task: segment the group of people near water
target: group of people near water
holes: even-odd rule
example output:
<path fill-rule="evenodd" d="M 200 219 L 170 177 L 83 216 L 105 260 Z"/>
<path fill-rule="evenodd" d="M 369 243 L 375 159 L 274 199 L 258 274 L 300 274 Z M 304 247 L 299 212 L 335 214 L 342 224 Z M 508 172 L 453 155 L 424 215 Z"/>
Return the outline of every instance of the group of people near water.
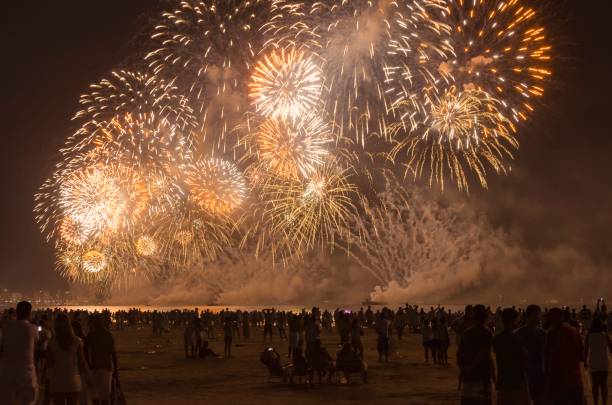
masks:
<path fill-rule="evenodd" d="M 144 311 L 136 308 L 125 311 L 93 313 L 55 309 L 33 311 L 29 302 L 21 302 L 14 308 L 5 310 L 0 325 L 0 404 L 99 404 L 122 403 L 114 338 L 110 330 L 150 327 L 154 338 L 176 329 L 183 330 L 185 358 L 233 358 L 232 348 L 237 340 L 262 339 L 262 349 L 259 358 L 271 378 L 291 383 L 351 383 L 351 376 L 358 375 L 363 383 L 368 383 L 368 364 L 362 339 L 366 330 L 376 333 L 377 360 L 384 366 L 394 355 L 394 346 L 408 334 L 421 334 L 424 362 L 444 366 L 456 360 L 458 375 L 459 403 L 463 405 L 490 405 L 495 400 L 498 405 L 584 405 L 587 385 L 596 405 L 607 403 L 609 357 L 612 347 L 608 331 L 612 329 L 612 315 L 601 300 L 595 309 L 543 308 L 532 304 L 521 310 L 513 307 L 494 310 L 482 305 L 468 306 L 462 311 L 404 305 L 396 310 L 380 308 L 322 310 L 316 307 L 309 311 L 255 310 L 200 310 Z M 219 336 L 223 336 L 223 354 L 217 354 L 208 343 Z M 335 357 L 327 350 L 324 339 L 339 344 Z M 287 352 L 282 354 L 275 347 L 282 340 L 287 346 Z M 456 346 L 449 356 L 449 349 Z"/>

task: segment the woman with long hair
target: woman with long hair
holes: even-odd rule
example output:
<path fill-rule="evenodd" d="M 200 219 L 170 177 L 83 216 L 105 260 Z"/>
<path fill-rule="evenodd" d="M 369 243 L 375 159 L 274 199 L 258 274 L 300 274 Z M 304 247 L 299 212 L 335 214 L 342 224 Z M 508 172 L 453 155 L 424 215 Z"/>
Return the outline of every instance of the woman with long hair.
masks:
<path fill-rule="evenodd" d="M 590 330 L 585 339 L 585 367 L 588 367 L 591 376 L 592 388 L 592 393 L 595 405 L 599 405 L 599 394 L 601 394 L 603 405 L 607 405 L 608 391 L 608 383 L 609 355 L 612 350 L 612 343 L 606 329 L 605 325 L 601 322 L 600 318 L 596 317 L 591 324 Z"/>
<path fill-rule="evenodd" d="M 84 355 L 83 346 L 83 342 L 75 334 L 69 319 L 66 314 L 58 314 L 55 319 L 54 324 L 55 333 L 48 346 L 47 359 L 49 370 L 49 387 L 52 400 L 54 405 L 78 405 L 81 393 L 84 389 L 83 385 L 82 377 L 89 377 L 89 372 Z"/>

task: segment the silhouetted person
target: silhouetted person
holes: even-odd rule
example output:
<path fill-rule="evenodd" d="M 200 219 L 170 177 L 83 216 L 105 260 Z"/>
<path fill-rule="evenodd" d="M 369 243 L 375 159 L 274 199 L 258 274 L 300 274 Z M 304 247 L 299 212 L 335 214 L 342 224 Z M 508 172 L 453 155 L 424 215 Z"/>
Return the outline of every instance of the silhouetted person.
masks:
<path fill-rule="evenodd" d="M 359 319 L 356 315 L 352 320 L 351 331 L 351 343 L 354 349 L 359 355 L 363 360 L 364 356 L 364 349 L 361 337 L 363 333 L 362 327 Z"/>
<path fill-rule="evenodd" d="M 300 341 L 300 320 L 298 315 L 291 314 L 289 320 L 289 336 L 288 353 L 288 357 L 291 358 L 292 356 L 293 350 L 297 349 L 299 345 Z"/>
<path fill-rule="evenodd" d="M 448 365 L 448 349 L 450 345 L 450 339 L 447 322 L 444 316 L 440 318 L 438 326 L 438 336 L 436 339 L 438 342 L 438 354 L 439 364 Z"/>
<path fill-rule="evenodd" d="M 335 371 L 333 358 L 331 356 L 322 344 L 321 339 L 316 339 L 310 346 L 306 353 L 306 357 L 311 366 L 310 376 L 310 380 L 313 381 L 314 373 L 317 373 L 319 382 L 321 385 L 323 376 L 327 375 L 327 380 L 330 384 Z"/>
<path fill-rule="evenodd" d="M 264 343 L 266 340 L 266 336 L 270 336 L 270 342 L 272 342 L 273 324 L 273 322 L 271 310 L 264 310 L 264 322 L 263 335 Z"/>
<path fill-rule="evenodd" d="M 298 382 L 301 383 L 302 381 L 302 377 L 307 376 L 308 372 L 307 363 L 305 357 L 303 356 L 301 347 L 293 350 L 292 365 L 291 374 L 290 378 L 290 382 L 293 383 L 294 381 L 294 376 L 298 376 Z"/>
<path fill-rule="evenodd" d="M 0 364 L 0 404 L 10 404 L 15 402 L 20 405 L 25 404 L 33 404 L 36 399 L 37 385 L 34 357 L 35 346 L 38 335 L 37 327 L 30 322 L 32 306 L 29 302 L 24 301 L 17 303 L 15 320 L 11 319 L 4 321 L 2 328 L 2 342 Z"/>
<path fill-rule="evenodd" d="M 573 327 L 564 322 L 564 315 L 562 309 L 554 308 L 548 312 L 547 319 L 549 326 L 545 356 L 546 369 L 550 398 L 555 405 L 583 405 L 584 397 L 580 364 L 583 358 L 583 347 L 579 332 Z"/>
<path fill-rule="evenodd" d="M 92 372 L 94 391 L 92 394 L 93 405 L 108 405 L 110 402 L 112 379 L 117 370 L 117 359 L 114 339 L 111 333 L 107 328 L 102 316 L 96 314 L 93 319 L 92 327 L 86 339 L 86 353 L 89 365 Z"/>
<path fill-rule="evenodd" d="M 383 362 L 383 355 L 386 363 L 388 360 L 389 349 L 391 328 L 391 324 L 388 319 L 386 311 L 382 311 L 380 318 L 376 321 L 377 343 L 377 347 L 379 358 L 379 362 Z"/>
<path fill-rule="evenodd" d="M 607 405 L 608 391 L 608 383 L 609 355 L 612 350 L 612 343 L 604 325 L 599 318 L 595 318 L 591 324 L 591 328 L 585 339 L 585 367 L 588 367 L 591 376 L 592 394 L 595 405 L 599 405 L 599 393 L 601 396 L 603 405 Z"/>
<path fill-rule="evenodd" d="M 49 371 L 49 387 L 52 400 L 54 405 L 76 405 L 79 403 L 81 391 L 85 389 L 83 379 L 90 380 L 90 377 L 84 354 L 82 341 L 75 335 L 68 317 L 64 314 L 58 314 L 55 319 L 54 324 L 54 335 L 51 339 L 48 346 L 47 359 Z"/>
<path fill-rule="evenodd" d="M 198 326 L 192 318 L 188 323 L 184 332 L 184 344 L 185 354 L 186 358 L 194 358 L 198 356 L 199 347 L 201 343 L 201 335 Z"/>
<path fill-rule="evenodd" d="M 485 326 L 488 318 L 488 310 L 482 305 L 476 305 L 473 310 L 473 325 L 464 332 L 460 342 L 457 356 L 460 370 L 461 400 L 461 405 L 487 405 L 491 404 L 491 382 L 493 378 L 492 358 L 491 356 L 492 336 L 490 330 Z"/>
<path fill-rule="evenodd" d="M 530 405 L 530 402 L 527 379 L 527 367 L 528 357 L 527 350 L 522 340 L 514 331 L 517 325 L 518 312 L 511 308 L 505 308 L 501 314 L 501 318 L 503 325 L 503 331 L 496 336 L 493 341 L 493 346 L 496 354 L 497 374 L 497 405 Z"/>
<path fill-rule="evenodd" d="M 250 335 L 250 320 L 249 315 L 247 311 L 243 312 L 242 320 L 243 336 L 245 339 L 249 339 Z"/>
<path fill-rule="evenodd" d="M 530 395 L 534 405 L 540 405 L 544 404 L 546 400 L 545 396 L 546 384 L 544 365 L 544 357 L 546 337 L 546 332 L 541 326 L 541 310 L 539 306 L 535 305 L 530 305 L 526 308 L 525 315 L 525 325 L 516 331 L 517 335 L 521 338 L 527 350 L 527 377 Z"/>
<path fill-rule="evenodd" d="M 367 309 L 365 312 L 366 323 L 368 327 L 372 327 L 373 325 L 373 312 L 370 305 L 368 305 Z"/>
<path fill-rule="evenodd" d="M 426 317 L 422 323 L 421 328 L 422 342 L 424 353 L 425 362 L 429 364 L 429 360 L 430 352 L 433 358 L 434 356 L 434 339 L 433 330 L 431 326 L 430 322 Z"/>
<path fill-rule="evenodd" d="M 275 376 L 278 377 L 282 377 L 284 383 L 287 377 L 286 373 L 286 369 L 282 367 L 280 354 L 272 347 L 267 347 L 260 355 L 260 361 L 265 365 L 269 372 L 269 379 Z"/>
<path fill-rule="evenodd" d="M 349 341 L 342 345 L 342 349 L 337 354 L 336 367 L 337 371 L 343 373 L 347 383 L 350 383 L 350 375 L 353 373 L 360 373 L 364 383 L 367 383 L 367 365 L 354 350 Z"/>
<path fill-rule="evenodd" d="M 210 349 L 208 341 L 204 341 L 201 348 L 200 349 L 199 354 L 199 358 L 204 359 L 208 357 L 214 357 L 219 358 L 220 356 L 211 349 Z"/>
<path fill-rule="evenodd" d="M 233 324 L 230 316 L 226 316 L 224 323 L 224 356 L 227 360 L 231 358 L 231 351 L 233 335 Z"/>

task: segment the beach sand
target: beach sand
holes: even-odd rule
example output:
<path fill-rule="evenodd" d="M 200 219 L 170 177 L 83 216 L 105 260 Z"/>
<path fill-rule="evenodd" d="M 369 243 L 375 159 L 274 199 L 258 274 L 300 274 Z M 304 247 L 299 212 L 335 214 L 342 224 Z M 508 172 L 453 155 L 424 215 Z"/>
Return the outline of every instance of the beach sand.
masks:
<path fill-rule="evenodd" d="M 454 364 L 441 366 L 424 363 L 420 335 L 409 334 L 401 342 L 395 338 L 393 342 L 393 354 L 388 363 L 377 363 L 376 337 L 374 330 L 366 330 L 363 341 L 369 368 L 369 384 L 362 384 L 360 376 L 351 377 L 351 385 L 292 385 L 274 381 L 268 383 L 268 373 L 259 360 L 259 355 L 264 347 L 261 329 L 252 330 L 252 336 L 249 340 L 235 339 L 232 359 L 185 359 L 182 343 L 182 330 L 175 330 L 158 338 L 153 337 L 149 328 L 137 330 L 114 331 L 118 352 L 121 384 L 128 403 L 132 405 L 143 404 L 288 404 L 292 405 L 328 403 L 356 404 L 361 403 L 396 404 L 454 404 L 458 403 L 457 382 L 457 370 Z M 322 341 L 334 357 L 338 349 L 339 335 L 323 332 Z M 274 346 L 286 362 L 287 342 L 279 343 L 278 335 L 274 335 Z M 210 347 L 217 353 L 223 354 L 223 341 L 218 339 L 210 341 Z M 452 363 L 456 349 L 454 345 L 449 350 Z"/>

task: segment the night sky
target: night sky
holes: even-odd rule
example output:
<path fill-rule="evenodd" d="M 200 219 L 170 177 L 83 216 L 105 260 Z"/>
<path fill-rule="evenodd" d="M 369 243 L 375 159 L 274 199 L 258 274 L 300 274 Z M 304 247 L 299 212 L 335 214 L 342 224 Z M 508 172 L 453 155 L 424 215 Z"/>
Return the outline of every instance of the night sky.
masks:
<path fill-rule="evenodd" d="M 78 96 L 87 90 L 88 85 L 101 79 L 111 70 L 123 64 L 159 7 L 155 0 L 76 0 L 44 1 L 6 2 L 2 31 L 2 118 L 1 177 L 3 197 L 0 203 L 2 212 L 0 288 L 26 290 L 63 288 L 67 285 L 54 273 L 52 247 L 45 243 L 33 218 L 33 194 L 46 177 L 52 173 L 59 147 L 75 129 L 69 118 L 77 109 Z M 554 66 L 555 80 L 533 118 L 520 132 L 521 147 L 510 175 L 504 178 L 490 177 L 489 191 L 483 192 L 473 187 L 470 196 L 456 196 L 486 214 L 494 224 L 504 228 L 534 251 L 562 246 L 574 249 L 601 269 L 612 270 L 612 149 L 611 56 L 609 11 L 598 8 L 608 2 L 562 1 L 551 0 L 553 12 L 550 16 L 555 34 L 552 40 L 557 58 Z"/>

